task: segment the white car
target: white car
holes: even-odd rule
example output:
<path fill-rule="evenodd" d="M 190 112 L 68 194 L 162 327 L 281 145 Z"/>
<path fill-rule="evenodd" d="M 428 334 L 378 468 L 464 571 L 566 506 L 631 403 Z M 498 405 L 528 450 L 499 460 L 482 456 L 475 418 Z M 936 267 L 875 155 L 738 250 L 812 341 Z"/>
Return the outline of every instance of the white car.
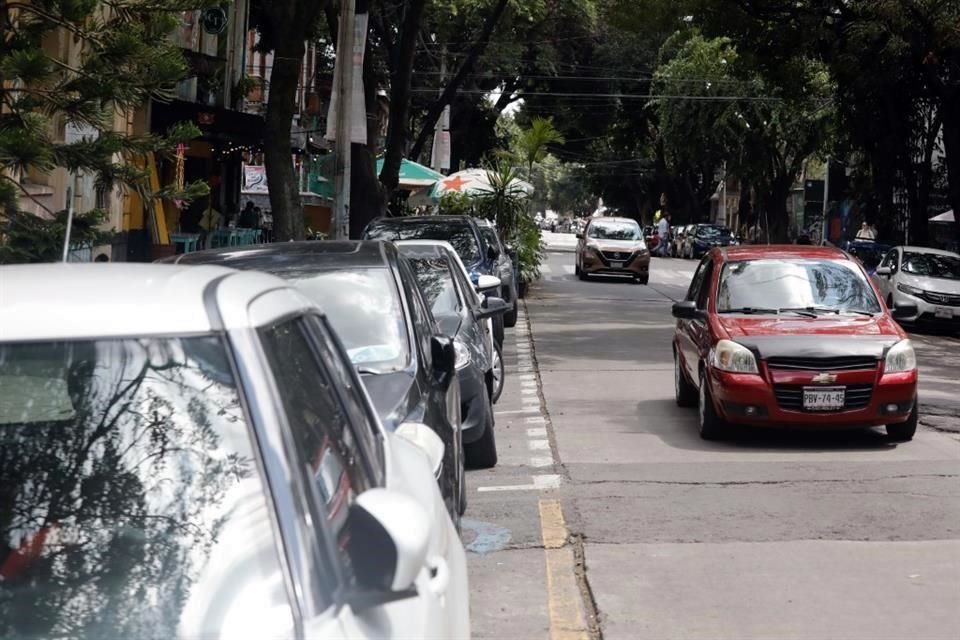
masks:
<path fill-rule="evenodd" d="M 943 324 L 960 330 L 960 255 L 946 251 L 922 247 L 900 246 L 890 250 L 877 267 L 873 279 L 889 307 L 901 307 L 898 318 L 907 323 L 928 322 Z"/>
<path fill-rule="evenodd" d="M 470 635 L 465 552 L 440 495 L 433 473 L 443 456 L 441 440 L 425 425 L 406 424 L 393 435 L 383 431 L 356 372 L 320 310 L 293 287 L 270 275 L 203 266 L 93 264 L 0 267 L 0 482 L 9 501 L 2 542 L 18 557 L 3 564 L 0 615 L 16 637 L 208 638 L 213 639 L 466 638 Z"/>

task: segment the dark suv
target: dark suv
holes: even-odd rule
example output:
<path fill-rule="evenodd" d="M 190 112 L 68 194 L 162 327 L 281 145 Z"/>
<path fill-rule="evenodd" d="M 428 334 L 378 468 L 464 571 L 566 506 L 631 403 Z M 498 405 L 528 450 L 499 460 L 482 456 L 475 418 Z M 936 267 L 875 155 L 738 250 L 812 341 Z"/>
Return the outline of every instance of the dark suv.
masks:
<path fill-rule="evenodd" d="M 501 279 L 500 296 L 511 308 L 503 317 L 503 326 L 514 327 L 517 321 L 517 308 L 518 290 L 516 273 L 512 259 L 499 243 L 494 244 L 484 231 L 485 223 L 468 216 L 442 216 L 418 216 L 391 218 L 379 218 L 371 222 L 364 231 L 363 238 L 383 240 L 439 240 L 449 242 L 457 252 L 469 272 L 472 281 L 475 286 L 480 275 L 492 275 Z"/>

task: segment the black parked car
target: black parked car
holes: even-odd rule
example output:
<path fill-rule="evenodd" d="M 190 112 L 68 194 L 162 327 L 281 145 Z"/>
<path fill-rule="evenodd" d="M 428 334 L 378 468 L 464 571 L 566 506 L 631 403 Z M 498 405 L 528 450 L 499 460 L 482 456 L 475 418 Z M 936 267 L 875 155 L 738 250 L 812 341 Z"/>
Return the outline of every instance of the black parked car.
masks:
<path fill-rule="evenodd" d="M 516 271 L 510 255 L 498 244 L 494 244 L 487 240 L 478 221 L 469 216 L 412 216 L 395 218 L 379 218 L 371 222 L 364 231 L 364 239 L 403 240 L 416 240 L 423 239 L 447 241 L 454 247 L 467 269 L 472 281 L 475 285 L 480 275 L 493 275 L 501 279 L 500 297 L 511 306 L 503 318 L 503 326 L 514 327 L 517 321 L 518 284 Z M 498 339 L 502 344 L 502 335 Z"/>
<path fill-rule="evenodd" d="M 453 249 L 446 243 L 438 241 L 403 241 L 396 244 L 402 253 L 410 260 L 424 295 L 444 334 L 453 339 L 457 356 L 456 367 L 460 390 L 463 439 L 467 463 L 473 467 L 489 468 L 496 465 L 497 457 L 494 430 L 495 423 L 493 409 L 494 396 L 502 389 L 503 377 L 502 359 L 488 329 L 488 320 L 506 311 L 507 305 L 502 299 L 491 297 L 480 298 L 469 283 Z M 496 288 L 497 280 L 485 276 L 480 279 L 489 278 Z"/>
<path fill-rule="evenodd" d="M 445 446 L 444 462 L 438 480 L 449 509 L 456 520 L 465 507 L 464 465 L 460 425 L 460 405 L 458 385 L 443 386 L 443 371 L 436 364 L 445 361 L 444 352 L 453 348 L 451 340 L 443 335 L 422 295 L 411 267 L 390 242 L 309 241 L 272 244 L 240 249 L 230 248 L 184 254 L 165 260 L 182 264 L 215 264 L 232 268 L 267 272 L 293 282 L 303 294 L 321 306 L 341 339 L 352 362 L 358 370 L 385 427 L 392 432 L 405 423 L 424 423 L 439 435 Z"/>

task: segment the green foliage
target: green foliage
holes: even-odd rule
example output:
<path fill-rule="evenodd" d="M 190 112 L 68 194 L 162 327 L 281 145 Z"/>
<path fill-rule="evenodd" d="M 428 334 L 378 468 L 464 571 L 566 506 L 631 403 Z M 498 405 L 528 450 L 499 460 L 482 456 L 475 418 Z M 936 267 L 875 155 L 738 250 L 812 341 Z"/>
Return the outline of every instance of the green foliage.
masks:
<path fill-rule="evenodd" d="M 26 212 L 8 210 L 0 225 L 0 264 L 54 262 L 61 260 L 68 212 L 64 211 L 57 212 L 52 219 L 41 218 Z M 71 228 L 71 246 L 92 246 L 109 244 L 113 236 L 112 232 L 102 231 L 101 226 L 106 220 L 106 214 L 101 210 L 94 210 L 74 216 Z"/>
<path fill-rule="evenodd" d="M 47 245 L 59 226 L 55 219 L 41 222 L 20 216 L 16 199 L 26 194 L 19 182 L 30 172 L 45 174 L 57 169 L 93 176 L 96 186 L 107 189 L 117 186 L 133 189 L 147 197 L 174 197 L 186 201 L 207 193 L 206 186 L 197 182 L 182 191 L 168 189 L 158 195 L 149 192 L 146 173 L 131 161 L 146 152 L 170 153 L 176 144 L 200 135 L 193 125 L 178 126 L 166 136 L 133 136 L 111 130 L 115 116 L 141 108 L 153 100 L 173 99 L 175 85 L 190 73 L 181 50 L 169 36 L 179 24 L 179 12 L 220 3 L 212 0 L 126 0 L 121 3 L 104 3 L 91 0 L 25 3 L 0 0 L 0 87 L 0 202 L 8 222 L 6 242 L 14 238 L 18 245 L 4 247 L 5 258 L 50 255 Z M 23 244 L 29 239 L 12 231 L 15 219 L 35 230 L 37 246 L 32 249 Z M 75 142 L 62 142 L 67 125 L 75 125 L 95 133 Z M 59 39 L 81 53 L 74 59 L 60 56 Z M 80 211 L 76 220 L 96 219 L 100 214 Z M 20 14 L 14 18 L 14 5 Z"/>

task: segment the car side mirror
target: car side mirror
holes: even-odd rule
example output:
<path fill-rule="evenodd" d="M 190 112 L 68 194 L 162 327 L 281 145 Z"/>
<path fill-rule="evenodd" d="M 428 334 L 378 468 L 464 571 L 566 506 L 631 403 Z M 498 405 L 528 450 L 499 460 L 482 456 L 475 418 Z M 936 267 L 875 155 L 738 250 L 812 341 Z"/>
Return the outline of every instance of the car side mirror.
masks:
<path fill-rule="evenodd" d="M 678 319 L 689 320 L 699 319 L 703 317 L 703 312 L 697 308 L 696 303 L 692 301 L 682 301 L 675 303 L 672 307 L 672 316 Z"/>
<path fill-rule="evenodd" d="M 414 422 L 407 422 L 400 425 L 395 432 L 395 434 L 416 445 L 425 453 L 435 477 L 439 476 L 445 451 L 445 446 L 441 438 L 426 424 Z"/>
<path fill-rule="evenodd" d="M 356 579 L 356 585 L 346 596 L 354 610 L 364 610 L 391 602 L 417 596 L 415 581 L 424 566 L 429 549 L 431 520 L 422 506 L 404 493 L 373 487 L 359 494 L 350 509 L 347 530 L 351 536 L 347 549 Z"/>
<path fill-rule="evenodd" d="M 914 304 L 897 304 L 891 311 L 892 317 L 896 320 L 903 320 L 903 319 L 915 317 L 919 312 L 918 306 Z"/>
<path fill-rule="evenodd" d="M 493 260 L 497 259 L 500 255 L 500 251 L 497 247 L 493 245 L 489 245 L 487 251 L 487 255 L 489 259 Z"/>
<path fill-rule="evenodd" d="M 501 286 L 501 282 L 499 278 L 495 276 L 485 275 L 480 275 L 475 289 L 480 293 L 484 293 L 492 290 L 497 289 Z"/>
<path fill-rule="evenodd" d="M 511 307 L 502 298 L 491 296 L 489 296 L 484 299 L 478 314 L 478 319 L 485 319 L 494 317 L 498 315 L 506 313 Z"/>
<path fill-rule="evenodd" d="M 875 274 L 879 276 L 888 276 L 892 275 L 892 269 L 888 266 L 880 266 L 875 269 Z"/>
<path fill-rule="evenodd" d="M 450 338 L 439 336 L 434 336 L 431 341 L 431 353 L 433 365 L 433 375 L 434 383 L 441 389 L 447 389 L 455 376 L 455 372 L 456 356 L 453 342 Z"/>
<path fill-rule="evenodd" d="M 582 239 L 584 238 L 584 234 L 581 232 L 577 232 L 576 234 L 576 238 L 578 239 Z"/>

